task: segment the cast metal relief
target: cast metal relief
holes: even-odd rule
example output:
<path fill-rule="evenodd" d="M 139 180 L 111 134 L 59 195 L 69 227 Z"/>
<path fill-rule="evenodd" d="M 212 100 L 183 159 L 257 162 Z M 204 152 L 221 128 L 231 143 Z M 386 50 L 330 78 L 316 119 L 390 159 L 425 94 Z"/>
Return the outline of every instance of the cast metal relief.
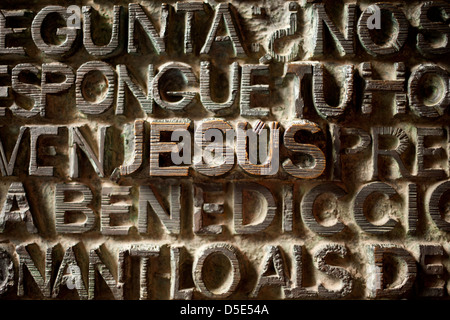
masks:
<path fill-rule="evenodd" d="M 449 90 L 450 8 L 448 1 L 397 2 L 353 1 L 177 1 L 168 2 L 123 0 L 112 3 L 98 0 L 25 2 L 4 0 L 0 8 L 0 293 L 3 299 L 363 299 L 433 297 L 448 297 L 450 172 Z"/>

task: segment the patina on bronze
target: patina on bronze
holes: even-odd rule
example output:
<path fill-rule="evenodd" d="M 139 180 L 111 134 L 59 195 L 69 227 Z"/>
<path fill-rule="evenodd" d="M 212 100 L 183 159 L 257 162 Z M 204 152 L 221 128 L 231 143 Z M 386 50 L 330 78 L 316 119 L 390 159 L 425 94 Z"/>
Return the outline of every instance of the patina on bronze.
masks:
<path fill-rule="evenodd" d="M 84 0 L 78 4 L 4 0 L 0 8 L 0 296 L 7 299 L 355 299 L 448 297 L 450 168 L 449 102 L 450 4 L 445 1 L 408 2 L 310 1 L 274 1 L 186 2 L 124 1 L 120 5 Z"/>

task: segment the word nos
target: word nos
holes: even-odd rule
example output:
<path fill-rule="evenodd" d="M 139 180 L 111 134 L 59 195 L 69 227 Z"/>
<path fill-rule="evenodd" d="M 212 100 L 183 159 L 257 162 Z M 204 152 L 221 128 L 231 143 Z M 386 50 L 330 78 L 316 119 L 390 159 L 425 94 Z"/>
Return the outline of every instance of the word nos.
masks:
<path fill-rule="evenodd" d="M 0 26 L 0 54 L 26 55 L 23 47 L 7 46 L 7 36 L 23 33 L 29 30 L 35 46 L 44 53 L 50 55 L 65 55 L 73 53 L 78 37 L 78 33 L 82 33 L 83 46 L 90 55 L 97 57 L 107 57 L 119 53 L 124 48 L 119 44 L 126 44 L 128 53 L 137 53 L 136 34 L 136 25 L 140 24 L 154 48 L 156 54 L 165 54 L 168 50 L 168 39 L 175 36 L 173 30 L 184 30 L 183 52 L 187 54 L 193 53 L 196 48 L 194 35 L 206 26 L 194 24 L 194 17 L 201 14 L 214 15 L 207 36 L 199 50 L 199 54 L 209 54 L 213 44 L 228 43 L 232 46 L 235 57 L 246 57 L 248 50 L 244 44 L 239 21 L 236 16 L 237 9 L 229 3 L 219 3 L 213 8 L 206 2 L 194 1 L 190 2 L 176 2 L 175 8 L 165 3 L 161 5 L 159 29 L 152 21 L 146 11 L 156 13 L 150 8 L 132 3 L 128 4 L 128 25 L 122 20 L 122 6 L 114 6 L 110 42 L 102 46 L 94 43 L 92 33 L 95 14 L 92 6 L 83 6 L 81 11 L 75 6 L 65 7 L 54 5 L 43 7 L 34 17 L 30 28 L 19 28 L 9 27 L 8 19 L 25 16 L 28 10 L 2 10 L 2 18 Z M 303 14 L 307 20 L 312 20 L 312 30 L 303 30 L 304 34 L 313 34 L 310 48 L 307 56 L 321 56 L 324 52 L 324 42 L 325 34 L 330 33 L 341 56 L 354 56 L 356 47 L 355 30 L 363 49 L 374 56 L 383 56 L 399 52 L 408 38 L 410 24 L 417 29 L 417 49 L 424 55 L 449 53 L 448 41 L 437 41 L 432 37 L 438 34 L 449 37 L 449 29 L 445 18 L 450 11 L 448 3 L 441 1 L 429 1 L 417 7 L 419 14 L 418 24 L 414 21 L 409 22 L 401 8 L 402 3 L 377 3 L 363 8 L 353 4 L 346 4 L 342 14 L 344 22 L 343 32 L 334 22 L 333 17 L 328 14 L 324 3 L 307 3 L 301 12 L 299 2 L 288 2 L 288 15 L 289 26 L 274 31 L 269 38 L 266 50 L 275 60 L 285 62 L 298 58 L 298 47 L 292 48 L 290 53 L 284 55 L 275 52 L 275 41 L 299 33 L 299 15 Z M 65 26 L 56 27 L 56 35 L 66 38 L 59 43 L 48 43 L 43 35 L 46 17 L 58 15 L 64 20 Z M 391 17 L 392 23 L 399 26 L 395 28 L 384 28 L 390 33 L 388 42 L 380 44 L 370 32 L 374 29 L 381 29 L 386 16 Z M 222 22 L 226 28 L 227 35 L 219 34 L 219 27 Z M 432 14 L 435 9 L 442 10 L 437 20 Z M 262 18 L 258 12 L 253 12 L 252 18 Z M 357 9 L 362 11 L 357 22 Z M 129 30 L 124 30 L 127 25 Z"/>
<path fill-rule="evenodd" d="M 16 98 L 8 109 L 15 115 L 22 117 L 46 116 L 47 95 L 52 95 L 67 91 L 75 85 L 76 106 L 83 113 L 93 115 L 102 114 L 116 104 L 115 113 L 119 115 L 124 113 L 126 87 L 135 96 L 145 113 L 152 114 L 154 101 L 163 109 L 177 112 L 185 110 L 199 95 L 202 103 L 207 110 L 218 115 L 228 114 L 238 98 L 241 115 L 251 117 L 266 117 L 271 112 L 263 106 L 252 107 L 252 94 L 269 94 L 272 89 L 269 84 L 253 82 L 253 76 L 270 71 L 269 62 L 273 60 L 286 63 L 286 74 L 294 74 L 300 85 L 295 91 L 295 116 L 301 118 L 303 114 L 302 79 L 312 74 L 314 104 L 321 117 L 339 117 L 354 98 L 353 80 L 356 66 L 349 64 L 341 66 L 345 74 L 345 91 L 338 106 L 334 108 L 328 104 L 323 89 L 325 65 L 317 62 L 290 63 L 300 57 L 292 52 L 286 57 L 275 53 L 273 41 L 296 32 L 298 4 L 291 5 L 290 30 L 281 29 L 276 31 L 269 42 L 268 50 L 270 58 L 262 57 L 259 64 L 243 64 L 239 75 L 239 62 L 233 62 L 229 68 L 229 96 L 227 101 L 220 103 L 212 100 L 210 84 L 211 61 L 201 59 L 199 81 L 191 66 L 182 62 L 168 62 L 160 66 L 157 75 L 153 64 L 148 64 L 146 88 L 137 83 L 125 64 L 118 64 L 114 67 L 104 61 L 89 61 L 81 65 L 75 72 L 69 65 L 59 62 L 45 63 L 40 66 L 29 63 L 21 63 L 13 67 L 10 74 L 9 65 L 0 65 L 0 74 L 11 78 L 11 86 L 1 86 L 0 98 L 12 98 L 11 90 L 30 99 L 33 105 L 25 105 Z M 400 62 L 395 65 L 396 79 L 383 81 L 373 79 L 374 71 L 370 62 L 364 62 L 358 67 L 365 84 L 364 100 L 361 109 L 363 114 L 370 114 L 372 110 L 372 96 L 374 92 L 390 92 L 396 94 L 396 113 L 405 113 L 408 100 L 413 111 L 423 117 L 438 117 L 449 104 L 448 72 L 440 66 L 433 64 L 420 65 L 414 68 L 409 81 L 405 77 L 407 71 L 404 63 Z M 408 34 L 408 25 L 403 13 L 393 4 L 379 3 L 365 9 L 360 19 L 365 20 L 358 28 L 364 47 L 376 56 L 395 53 L 403 46 Z M 355 41 L 351 38 L 355 28 L 356 4 L 346 5 L 346 32 L 342 33 L 325 11 L 324 3 L 309 4 L 314 28 L 313 47 L 314 57 L 323 55 L 325 34 L 329 32 L 344 56 L 354 54 Z M 446 2 L 432 1 L 421 5 L 420 28 L 418 44 L 422 51 L 435 54 L 449 53 L 448 24 L 429 20 L 428 13 L 439 9 L 449 13 L 449 6 Z M 200 54 L 209 54 L 215 42 L 230 42 L 237 55 L 247 56 L 230 4 L 222 3 L 217 5 L 212 25 Z M 129 4 L 128 52 L 133 53 L 137 51 L 135 40 L 135 24 L 140 23 L 158 54 L 165 53 L 170 11 L 170 5 L 162 4 L 161 29 L 159 33 L 141 5 Z M 39 49 L 48 55 L 61 55 L 71 50 L 77 38 L 77 29 L 69 26 L 57 28 L 56 34 L 67 38 L 59 44 L 47 44 L 43 39 L 43 23 L 49 15 L 56 14 L 68 19 L 67 8 L 59 6 L 46 6 L 35 16 L 31 29 L 32 38 Z M 83 41 L 88 52 L 97 57 L 108 57 L 120 44 L 120 6 L 115 6 L 111 40 L 107 46 L 96 46 L 92 39 L 92 8 L 87 6 L 83 8 Z M 371 20 L 367 13 L 373 12 L 390 12 L 398 28 L 392 28 L 389 43 L 379 44 L 374 40 L 366 25 Z M 0 53 L 25 54 L 23 47 L 7 47 L 6 36 L 23 32 L 27 28 L 16 28 L 6 27 L 8 18 L 25 15 L 25 10 L 13 11 L 3 10 L 0 26 Z M 185 48 L 192 53 L 193 41 L 192 19 L 196 12 L 204 11 L 205 4 L 201 2 L 177 2 L 176 6 L 178 11 L 186 16 L 185 27 Z M 86 95 L 86 86 L 97 71 L 106 80 L 102 84 L 106 89 L 99 98 Z M 168 75 L 186 87 L 185 91 L 164 89 Z M 437 87 L 437 94 L 431 97 L 424 94 L 428 82 Z M 229 36 L 218 36 L 219 23 L 225 24 Z M 430 39 L 436 38 L 436 33 L 445 39 L 437 44 Z M 33 81 L 22 79 L 24 74 L 32 75 Z M 63 81 L 50 81 L 52 77 L 63 77 Z M 5 115 L 7 108 L 1 107 L 0 115 Z"/>
<path fill-rule="evenodd" d="M 270 78 L 282 83 L 288 83 L 294 76 L 295 82 L 293 89 L 294 103 L 289 109 L 295 118 L 302 118 L 305 106 L 304 95 L 309 94 L 313 97 L 312 102 L 317 113 L 325 119 L 335 119 L 341 117 L 349 107 L 355 104 L 355 78 L 357 74 L 363 81 L 363 98 L 358 110 L 364 115 L 372 115 L 373 97 L 377 94 L 390 94 L 394 96 L 394 115 L 406 114 L 408 105 L 413 113 L 422 118 L 436 118 L 442 116 L 450 104 L 449 75 L 448 71 L 437 64 L 427 63 L 416 66 L 408 71 L 403 62 L 394 63 L 395 73 L 394 79 L 385 80 L 376 79 L 373 75 L 375 70 L 370 62 L 365 62 L 356 67 L 352 64 L 347 64 L 337 67 L 344 75 L 338 106 L 332 105 L 326 95 L 327 80 L 330 76 L 326 70 L 334 65 L 317 62 L 294 62 L 285 64 L 285 74 L 280 78 L 271 75 L 271 67 L 267 64 L 244 64 L 240 66 L 238 62 L 233 62 L 228 69 L 229 92 L 226 102 L 217 102 L 212 98 L 211 77 L 212 69 L 210 61 L 201 61 L 199 78 L 190 65 L 182 62 L 168 62 L 160 66 L 155 74 L 155 66 L 151 64 L 147 66 L 147 83 L 143 87 L 123 64 L 118 64 L 115 68 L 106 62 L 98 61 L 90 61 L 81 65 L 75 72 L 69 65 L 58 62 L 45 63 L 40 66 L 28 63 L 22 63 L 13 67 L 9 76 L 8 65 L 0 65 L 0 74 L 11 77 L 11 85 L 0 87 L 0 96 L 4 101 L 0 111 L 0 115 L 5 116 L 7 110 L 20 117 L 29 118 L 36 116 L 46 117 L 48 95 L 56 95 L 74 91 L 69 89 L 75 85 L 74 104 L 78 110 L 87 115 L 100 115 L 114 107 L 115 115 L 125 115 L 127 102 L 126 92 L 136 99 L 142 111 L 148 115 L 155 115 L 154 103 L 164 110 L 179 113 L 187 110 L 199 100 L 206 110 L 217 116 L 223 116 L 233 113 L 238 103 L 240 115 L 247 117 L 266 117 L 270 115 L 270 106 L 262 105 L 255 107 L 256 101 L 255 96 L 270 96 L 281 93 L 281 84 L 275 87 L 261 78 Z M 31 102 L 26 102 L 16 97 L 12 99 L 11 88 L 14 93 L 27 98 Z M 102 86 L 98 93 L 88 91 L 90 86 Z M 65 79 L 60 81 L 49 81 L 58 76 Z M 310 93 L 305 92 L 303 86 L 311 86 Z M 71 102 L 59 107 L 69 109 Z M 174 87 L 185 87 L 182 92 Z M 411 71 L 409 80 L 405 75 Z M 40 77 L 40 85 L 35 83 Z M 3 106 L 9 103 L 9 107 Z"/>
<path fill-rule="evenodd" d="M 100 229 L 101 234 L 114 236 L 127 235 L 132 227 L 136 228 L 139 234 L 149 234 L 158 236 L 158 227 L 160 222 L 166 234 L 181 235 L 183 226 L 192 219 L 192 232 L 197 235 L 223 234 L 226 227 L 232 233 L 238 235 L 258 234 L 267 230 L 273 224 L 276 214 L 280 215 L 282 233 L 292 233 L 300 225 L 297 216 L 294 220 L 294 207 L 300 208 L 300 219 L 312 231 L 321 236 L 329 236 L 339 234 L 354 220 L 363 233 L 378 235 L 387 234 L 401 225 L 410 234 L 416 234 L 419 217 L 419 212 L 427 212 L 437 227 L 444 232 L 450 232 L 450 224 L 445 218 L 445 209 L 440 204 L 444 202 L 450 189 L 450 181 L 444 181 L 430 187 L 431 195 L 427 196 L 418 191 L 418 184 L 408 183 L 406 196 L 401 196 L 402 191 L 385 182 L 371 182 L 360 187 L 352 197 L 351 205 L 352 221 L 343 221 L 341 209 L 335 210 L 333 223 L 324 223 L 323 218 L 326 214 L 326 208 L 315 208 L 318 199 L 324 195 L 331 195 L 339 205 L 350 194 L 337 183 L 327 182 L 319 184 L 303 193 L 301 202 L 293 184 L 281 186 L 282 196 L 275 195 L 275 189 L 261 183 L 240 181 L 227 183 L 194 183 L 191 190 L 187 188 L 182 192 L 181 184 L 162 185 L 160 189 L 168 190 L 168 195 L 159 192 L 155 184 L 136 186 L 117 186 L 103 185 L 99 195 L 94 195 L 89 187 L 81 183 L 64 183 L 56 184 L 52 204 L 53 212 L 41 206 L 39 210 L 30 207 L 25 190 L 20 182 L 11 183 L 0 214 L 0 232 L 5 232 L 9 225 L 21 223 L 25 225 L 29 233 L 37 233 L 39 224 L 49 226 L 54 220 L 56 232 L 62 234 L 81 234 Z M 394 204 L 394 198 L 401 198 L 401 217 L 394 216 L 389 212 L 380 213 L 381 217 L 375 221 L 368 215 L 378 203 L 371 200 L 373 195 L 381 195 Z M 225 222 L 225 207 L 231 207 L 232 222 Z M 132 200 L 132 195 L 136 195 L 138 200 L 138 208 Z M 192 207 L 182 206 L 189 201 L 193 201 Z M 254 206 L 246 205 L 250 198 L 254 202 Z M 226 197 L 228 187 L 233 196 Z M 40 232 L 45 235 L 46 231 L 41 225 Z M 94 202 L 100 203 L 99 207 L 93 206 Z M 421 203 L 418 199 L 424 199 Z"/>
<path fill-rule="evenodd" d="M 223 119 L 215 118 L 193 122 L 189 119 L 138 121 L 124 126 L 122 132 L 123 148 L 117 151 L 124 159 L 122 164 L 116 162 L 106 167 L 105 150 L 117 148 L 117 139 L 108 138 L 116 128 L 109 125 L 98 125 L 96 134 L 88 125 L 29 125 L 16 128 L 17 138 L 11 151 L 0 142 L 0 171 L 5 178 L 27 170 L 28 176 L 54 176 L 56 172 L 69 171 L 63 175 L 72 178 L 80 178 L 79 160 L 85 161 L 84 174 L 91 167 L 99 177 L 108 177 L 116 181 L 122 177 L 137 176 L 149 162 L 149 168 L 143 176 L 159 176 L 186 177 L 192 169 L 204 176 L 221 177 L 232 171 L 237 163 L 245 174 L 257 176 L 275 176 L 283 172 L 294 178 L 309 180 L 326 176 L 331 179 L 340 180 L 345 162 L 358 155 L 371 152 L 372 161 L 366 165 L 372 168 L 372 173 L 365 180 L 372 180 L 379 177 L 379 168 L 384 167 L 378 160 L 384 158 L 392 159 L 405 179 L 420 179 L 424 178 L 443 179 L 448 177 L 448 160 L 442 165 L 441 160 L 448 159 L 449 145 L 448 128 L 414 127 L 408 131 L 399 127 L 373 127 L 368 130 L 329 124 L 324 130 L 316 123 L 306 120 L 293 120 L 284 129 L 278 121 L 263 122 L 258 120 L 252 125 L 246 121 L 238 121 L 235 125 Z M 29 156 L 24 158 L 28 163 L 27 169 L 15 165 L 24 142 L 29 131 Z M 42 159 L 48 160 L 61 155 L 69 160 L 68 171 L 64 161 L 51 165 L 42 165 Z M 417 154 L 414 158 L 404 158 L 407 148 L 413 148 Z M 430 137 L 440 140 L 440 146 L 431 145 L 427 142 Z M 392 139 L 396 144 L 386 146 L 385 139 Z M 348 141 L 353 138 L 359 139 L 355 144 Z M 299 138 L 301 133 L 308 133 L 311 137 L 304 136 Z M 307 157 L 308 161 L 302 161 L 300 156 Z M 52 148 L 52 153 L 44 151 Z M 11 130 L 8 135 L 15 136 Z M 49 138 L 57 139 L 50 142 Z"/>
<path fill-rule="evenodd" d="M 77 277 L 75 289 L 80 299 L 95 299 L 98 293 L 98 286 L 102 283 L 108 287 L 111 295 L 115 299 L 125 299 L 125 294 L 133 294 L 140 299 L 149 299 L 155 290 L 149 282 L 158 277 L 170 278 L 170 284 L 164 287 L 171 299 L 191 299 L 195 296 L 218 299 L 228 298 L 237 292 L 240 287 L 252 287 L 244 293 L 247 297 L 256 298 L 267 287 L 279 288 L 284 298 L 319 298 L 338 299 L 350 297 L 357 281 L 362 281 L 367 289 L 365 295 L 372 298 L 399 298 L 409 294 L 416 285 L 420 288 L 423 295 L 437 297 L 445 294 L 445 283 L 442 279 L 445 269 L 442 259 L 446 253 L 441 245 L 421 245 L 412 252 L 398 245 L 386 244 L 368 244 L 363 257 L 368 260 L 365 269 L 365 275 L 359 280 L 355 277 L 355 270 L 342 266 L 345 262 L 351 260 L 356 253 L 352 253 L 345 245 L 332 243 L 319 244 L 309 251 L 301 244 L 290 245 L 289 251 L 291 266 L 287 264 L 284 250 L 278 245 L 266 245 L 256 278 L 251 281 L 246 277 L 248 265 L 246 254 L 233 244 L 219 242 L 204 245 L 195 249 L 194 260 L 189 263 L 194 287 L 183 287 L 180 281 L 181 266 L 187 264 L 185 247 L 168 245 L 169 254 L 164 255 L 162 248 L 166 246 L 146 244 L 121 245 L 116 256 L 111 254 L 105 245 L 86 251 L 82 243 L 63 249 L 60 244 L 42 249 L 34 243 L 26 246 L 17 246 L 13 254 L 1 248 L 1 265 L 5 281 L 1 283 L 1 293 L 5 293 L 13 284 L 14 274 L 18 271 L 17 296 L 26 296 L 27 289 L 35 285 L 40 295 L 45 298 L 58 298 L 67 282 L 74 282 L 73 278 Z M 213 283 L 208 270 L 218 256 L 225 259 L 230 265 L 229 272 Z M 303 269 L 307 254 L 311 255 L 314 267 L 319 273 L 312 287 L 304 287 L 307 274 Z M 392 259 L 396 259 L 405 267 L 398 271 L 399 282 L 393 283 L 386 277 L 386 270 L 392 267 Z M 123 289 L 134 279 L 139 279 L 134 294 Z M 328 258 L 334 255 L 338 256 L 344 260 L 336 265 L 329 264 Z M 171 266 L 166 275 L 163 270 L 158 274 L 162 264 Z M 75 265 L 82 273 L 68 273 Z M 326 279 L 334 279 L 337 284 L 330 286 Z M 45 266 L 41 271 L 37 266 L 38 262 Z M 223 285 L 218 288 L 213 288 L 218 282 Z M 55 260 L 58 253 L 62 258 Z M 273 273 L 266 272 L 273 267 Z M 39 252 L 42 258 L 36 257 Z"/>

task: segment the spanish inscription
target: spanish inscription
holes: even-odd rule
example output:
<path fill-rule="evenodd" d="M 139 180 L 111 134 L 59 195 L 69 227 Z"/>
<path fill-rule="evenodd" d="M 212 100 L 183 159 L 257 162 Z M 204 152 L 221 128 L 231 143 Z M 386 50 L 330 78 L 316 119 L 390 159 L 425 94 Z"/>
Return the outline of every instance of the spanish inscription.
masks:
<path fill-rule="evenodd" d="M 7 299 L 359 299 L 449 297 L 450 183 L 450 63 L 450 4 L 446 1 L 287 1 L 121 1 L 114 5 L 107 1 L 85 0 L 74 3 L 6 1 L 0 3 L 0 297 Z"/>

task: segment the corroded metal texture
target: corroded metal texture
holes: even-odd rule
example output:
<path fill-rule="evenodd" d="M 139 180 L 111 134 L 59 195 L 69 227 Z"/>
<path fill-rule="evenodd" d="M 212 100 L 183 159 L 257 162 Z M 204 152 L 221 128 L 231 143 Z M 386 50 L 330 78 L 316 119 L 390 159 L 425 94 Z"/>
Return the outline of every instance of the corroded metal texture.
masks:
<path fill-rule="evenodd" d="M 0 299 L 361 299 L 435 297 L 449 297 L 450 167 L 449 87 L 450 9 L 449 1 L 309 1 L 137 1 L 42 1 L 2 0 L 0 10 Z"/>

